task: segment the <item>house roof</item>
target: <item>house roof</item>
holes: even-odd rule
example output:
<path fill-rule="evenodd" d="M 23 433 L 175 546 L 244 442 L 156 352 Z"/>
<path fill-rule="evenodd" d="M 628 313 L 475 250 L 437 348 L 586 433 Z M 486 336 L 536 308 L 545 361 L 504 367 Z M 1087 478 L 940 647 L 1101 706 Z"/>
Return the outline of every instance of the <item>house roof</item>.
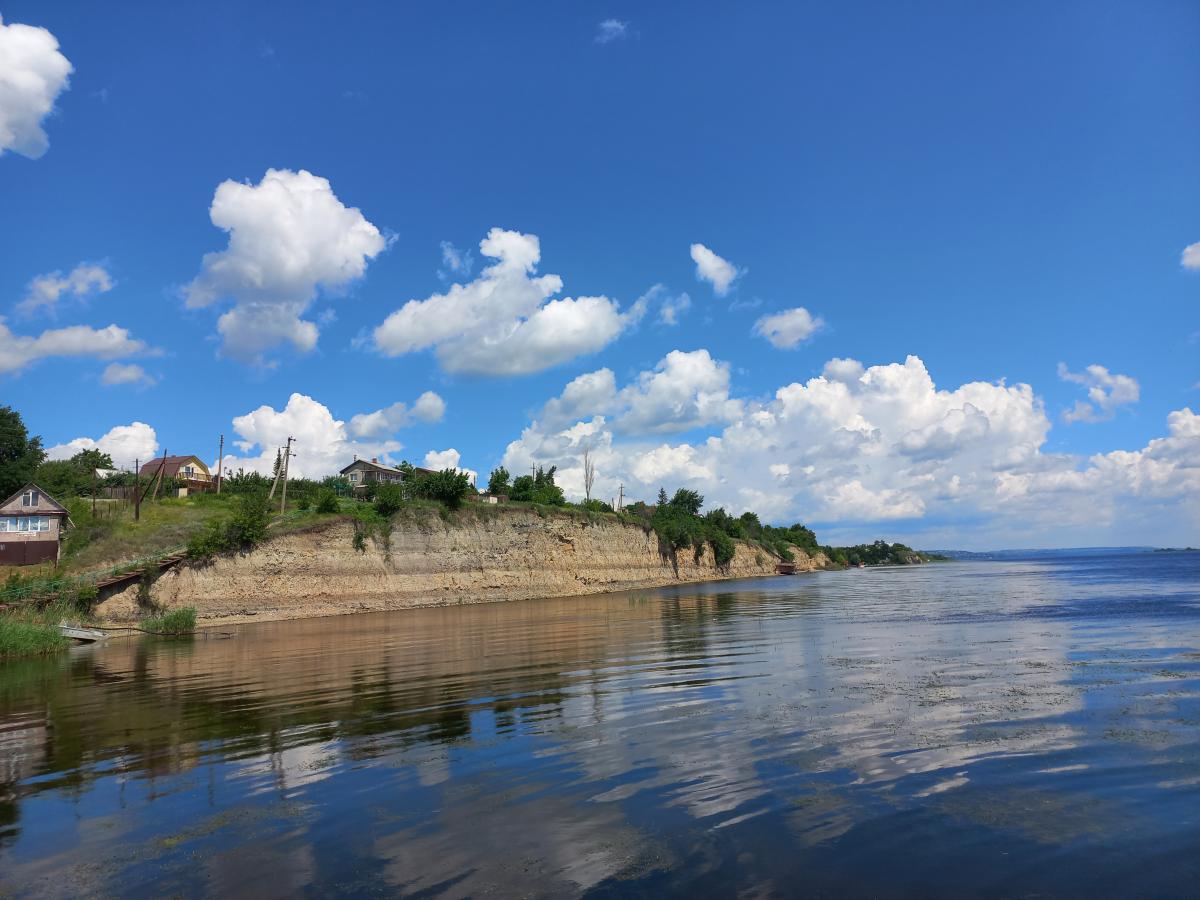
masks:
<path fill-rule="evenodd" d="M 35 483 L 31 482 L 23 486 L 0 505 L 0 513 L 9 515 L 16 514 L 29 514 L 29 508 L 20 506 L 20 501 L 22 494 L 31 489 L 38 491 L 40 495 L 39 502 L 36 512 L 37 515 L 60 515 L 69 518 L 68 511 L 47 492 Z"/>
<path fill-rule="evenodd" d="M 357 467 L 364 467 L 373 469 L 384 472 L 403 475 L 403 470 L 381 463 L 376 460 L 356 459 L 350 464 L 340 470 L 340 474 L 345 474 Z M 434 470 L 426 468 L 413 466 L 412 473 L 427 475 L 434 474 Z"/>
<path fill-rule="evenodd" d="M 175 456 L 159 457 L 143 464 L 139 470 L 141 475 L 157 475 L 161 466 L 165 477 L 174 477 L 186 463 L 193 460 L 207 473 L 209 468 L 197 457 L 193 455 L 186 455 L 182 456 Z"/>
<path fill-rule="evenodd" d="M 340 470 L 340 474 L 344 474 L 357 467 L 365 467 L 374 469 L 380 471 L 400 474 L 402 470 L 373 460 L 361 459 L 356 459 L 350 464 Z"/>

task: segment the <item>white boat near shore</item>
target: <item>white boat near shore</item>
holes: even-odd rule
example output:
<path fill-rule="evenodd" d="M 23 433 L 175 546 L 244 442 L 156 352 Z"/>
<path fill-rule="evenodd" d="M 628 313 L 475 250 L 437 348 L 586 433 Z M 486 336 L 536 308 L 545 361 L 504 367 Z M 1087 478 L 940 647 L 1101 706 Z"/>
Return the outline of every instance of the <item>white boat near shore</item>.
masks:
<path fill-rule="evenodd" d="M 82 627 L 64 621 L 59 624 L 60 633 L 64 636 L 83 643 L 91 643 L 106 640 L 109 636 L 107 632 L 101 630 Z"/>

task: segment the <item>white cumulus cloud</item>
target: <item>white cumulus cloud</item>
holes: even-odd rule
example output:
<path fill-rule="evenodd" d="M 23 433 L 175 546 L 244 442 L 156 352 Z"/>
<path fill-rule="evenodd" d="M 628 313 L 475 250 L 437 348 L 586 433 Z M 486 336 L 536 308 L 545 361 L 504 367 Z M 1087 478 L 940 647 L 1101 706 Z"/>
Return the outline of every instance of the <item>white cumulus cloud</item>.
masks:
<path fill-rule="evenodd" d="M 159 447 L 155 429 L 146 423 L 136 421 L 128 425 L 120 425 L 111 429 L 98 439 L 82 437 L 47 448 L 47 457 L 52 460 L 68 459 L 83 450 L 96 449 L 110 455 L 116 467 L 131 470 L 136 461 L 144 462 L 158 455 Z"/>
<path fill-rule="evenodd" d="M 452 469 L 463 473 L 468 476 L 472 484 L 477 484 L 478 474 L 475 470 L 461 467 L 461 454 L 454 448 L 449 448 L 441 451 L 430 451 L 426 453 L 423 462 L 423 467 L 437 471 Z"/>
<path fill-rule="evenodd" d="M 1182 251 L 1181 258 L 1181 265 L 1185 268 L 1193 270 L 1200 270 L 1200 241 L 1188 246 Z"/>
<path fill-rule="evenodd" d="M 98 329 L 83 325 L 46 330 L 35 336 L 14 334 L 0 317 L 0 374 L 20 371 L 38 360 L 51 357 L 89 357 L 107 360 L 122 358 L 146 352 L 148 348 L 142 341 L 133 338 L 127 330 L 114 324 Z"/>
<path fill-rule="evenodd" d="M 81 263 L 64 276 L 60 270 L 35 277 L 30 284 L 25 297 L 16 307 L 22 314 L 31 314 L 42 309 L 53 312 L 61 298 L 66 294 L 80 300 L 95 294 L 104 293 L 112 289 L 113 283 L 110 274 L 103 266 Z"/>
<path fill-rule="evenodd" d="M 35 160 L 48 150 L 49 140 L 43 128 L 43 121 L 52 111 L 56 98 L 67 86 L 73 66 L 60 51 L 57 39 L 47 29 L 17 23 L 6 25 L 0 16 L 0 156 L 8 149 Z"/>
<path fill-rule="evenodd" d="M 392 434 L 416 421 L 434 424 L 443 418 L 446 405 L 443 399 L 433 391 L 426 391 L 410 406 L 402 402 L 398 402 L 377 411 L 354 415 L 350 422 L 350 433 L 356 437 L 378 437 Z"/>
<path fill-rule="evenodd" d="M 1096 364 L 1090 365 L 1081 373 L 1072 373 L 1065 364 L 1060 362 L 1058 366 L 1058 374 L 1061 379 L 1086 387 L 1088 400 L 1078 400 L 1072 409 L 1064 411 L 1063 418 L 1065 422 L 1085 422 L 1092 423 L 1112 419 L 1118 407 L 1138 402 L 1140 395 L 1140 386 L 1136 379 L 1129 376 L 1110 372 L 1106 367 Z"/>
<path fill-rule="evenodd" d="M 233 445 L 244 455 L 228 454 L 223 465 L 227 471 L 245 470 L 271 474 L 278 449 L 285 446 L 288 436 L 294 438 L 290 473 L 295 476 L 318 478 L 335 474 L 355 458 L 378 458 L 385 462 L 396 461 L 392 457 L 404 447 L 395 440 L 354 440 L 345 422 L 334 417 L 328 407 L 309 396 L 297 392 L 290 396 L 285 407 L 280 411 L 266 404 L 233 419 L 233 429 L 237 437 Z"/>
<path fill-rule="evenodd" d="M 369 262 L 384 250 L 387 243 L 382 233 L 355 208 L 345 206 L 334 193 L 328 180 L 308 172 L 270 169 L 257 185 L 226 180 L 217 187 L 209 214 L 214 225 L 230 234 L 227 249 L 205 255 L 199 275 L 183 289 L 188 307 L 202 307 L 230 298 L 235 305 L 217 321 L 225 353 L 239 361 L 263 363 L 265 352 L 285 342 L 306 353 L 315 347 L 320 332 L 316 323 L 302 318 L 319 291 L 339 292 L 364 275 Z"/>
<path fill-rule="evenodd" d="M 605 347 L 644 315 L 646 303 L 640 300 L 623 313 L 616 302 L 604 296 L 550 299 L 563 288 L 560 276 L 535 274 L 541 256 L 538 237 L 494 228 L 480 244 L 481 255 L 495 261 L 472 282 L 452 285 L 448 291 L 420 300 L 409 300 L 372 332 L 375 348 L 390 357 L 433 348 L 442 367 L 448 371 L 487 375 L 518 375 L 539 371 Z"/>
<path fill-rule="evenodd" d="M 644 373 L 620 391 L 608 369 L 575 379 L 508 445 L 503 462 L 512 471 L 527 471 L 530 465 L 558 465 L 560 482 L 570 497 L 582 496 L 582 451 L 589 448 L 597 469 L 595 495 L 608 498 L 624 483 L 627 498 L 652 500 L 659 487 L 690 487 L 735 513 L 753 509 L 769 521 L 807 521 L 820 525 L 823 539 L 845 543 L 885 536 L 931 547 L 968 546 L 980 547 L 1144 542 L 1181 543 L 1200 525 L 1200 416 L 1185 408 L 1168 416 L 1169 434 L 1133 451 L 1117 450 L 1085 459 L 1044 450 L 1051 424 L 1031 385 L 973 381 L 948 390 L 938 388 L 920 359 L 911 356 L 902 363 L 866 367 L 856 360 L 832 359 L 821 376 L 784 385 L 769 400 L 729 397 L 711 421 L 720 431 L 685 442 L 657 442 L 646 431 L 622 431 L 617 425 L 629 407 L 627 392 L 652 382 L 657 371 Z"/>
<path fill-rule="evenodd" d="M 806 308 L 797 307 L 777 313 L 764 316 L 758 319 L 754 326 L 754 332 L 765 338 L 774 346 L 781 349 L 792 349 L 808 339 L 824 325 L 822 318 L 813 316 Z"/>
<path fill-rule="evenodd" d="M 109 364 L 104 370 L 100 380 L 102 385 L 109 386 L 129 384 L 138 384 L 146 386 L 150 386 L 156 383 L 156 379 L 147 373 L 142 366 L 135 364 L 127 364 L 114 362 Z"/>
<path fill-rule="evenodd" d="M 700 243 L 693 243 L 690 247 L 691 257 L 696 266 L 696 276 L 698 280 L 706 281 L 711 284 L 716 295 L 725 296 L 729 291 L 733 282 L 745 272 Z"/>

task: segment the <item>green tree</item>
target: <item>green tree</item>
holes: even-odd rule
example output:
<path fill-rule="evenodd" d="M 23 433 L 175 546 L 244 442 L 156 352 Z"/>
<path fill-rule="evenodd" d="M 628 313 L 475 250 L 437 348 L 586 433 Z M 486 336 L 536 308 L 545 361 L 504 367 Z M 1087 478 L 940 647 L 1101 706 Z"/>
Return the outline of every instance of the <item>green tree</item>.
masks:
<path fill-rule="evenodd" d="M 19 413 L 10 407 L 4 405 L 0 410 L 0 501 L 14 493 L 25 484 L 34 480 L 37 469 L 46 456 L 39 436 L 30 437 Z"/>
<path fill-rule="evenodd" d="M 84 449 L 72 456 L 70 461 L 90 476 L 97 469 L 113 469 L 114 465 L 111 455 L 96 449 Z"/>
<path fill-rule="evenodd" d="M 756 513 L 748 511 L 739 516 L 739 520 L 746 534 L 749 538 L 756 539 L 760 537 L 762 533 L 763 527 Z"/>
<path fill-rule="evenodd" d="M 60 499 L 78 496 L 90 492 L 92 478 L 89 472 L 86 476 L 71 460 L 50 460 L 42 463 L 37 469 L 33 480 L 53 496 Z M 5 498 L 0 497 L 0 502 Z"/>
<path fill-rule="evenodd" d="M 670 506 L 684 511 L 691 516 L 697 516 L 702 508 L 704 499 L 698 492 L 680 487 L 670 501 Z"/>
<path fill-rule="evenodd" d="M 656 505 L 660 507 L 667 505 L 669 501 L 664 487 L 660 487 L 657 497 Z"/>
<path fill-rule="evenodd" d="M 513 482 L 509 499 L 522 502 L 532 502 L 534 493 L 534 478 L 530 475 L 520 475 Z"/>
<path fill-rule="evenodd" d="M 532 476 L 527 475 L 519 476 L 515 479 L 509 497 L 513 500 L 559 506 L 566 504 L 562 489 L 555 484 L 556 467 L 552 466 L 548 469 L 538 467 Z"/>
<path fill-rule="evenodd" d="M 472 490 L 470 478 L 466 473 L 450 468 L 431 474 L 421 481 L 423 495 L 441 502 L 451 509 L 458 509 Z"/>
<path fill-rule="evenodd" d="M 499 466 L 491 472 L 488 483 L 487 491 L 492 494 L 508 494 L 511 488 L 510 481 L 510 474 L 504 466 Z"/>
<path fill-rule="evenodd" d="M 740 520 L 734 518 L 728 514 L 724 508 L 719 507 L 709 511 L 704 517 L 705 523 L 711 533 L 721 533 L 732 538 L 746 538 L 745 530 Z"/>

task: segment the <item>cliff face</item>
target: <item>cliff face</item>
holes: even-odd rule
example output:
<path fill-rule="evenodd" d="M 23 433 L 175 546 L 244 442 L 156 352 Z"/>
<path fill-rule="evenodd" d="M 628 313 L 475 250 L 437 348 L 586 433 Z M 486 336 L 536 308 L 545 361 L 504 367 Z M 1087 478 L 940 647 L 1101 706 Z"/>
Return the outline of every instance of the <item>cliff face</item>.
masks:
<path fill-rule="evenodd" d="M 673 561 L 660 555 L 657 537 L 639 527 L 608 520 L 591 522 L 560 515 L 543 518 L 531 510 L 501 508 L 447 522 L 433 512 L 401 519 L 386 535 L 367 537 L 355 548 L 355 523 L 344 520 L 304 532 L 275 537 L 247 555 L 220 558 L 204 566 L 186 565 L 164 574 L 152 587 L 152 599 L 166 607 L 196 606 L 200 620 L 279 619 L 360 611 L 580 595 L 691 582 L 774 574 L 777 560 L 765 551 L 740 543 L 727 570 L 717 571 L 709 547 L 698 564 L 688 549 Z M 99 615 L 116 620 L 134 616 L 132 589 L 100 605 Z M 818 568 L 826 561 L 795 553 L 798 572 Z"/>

